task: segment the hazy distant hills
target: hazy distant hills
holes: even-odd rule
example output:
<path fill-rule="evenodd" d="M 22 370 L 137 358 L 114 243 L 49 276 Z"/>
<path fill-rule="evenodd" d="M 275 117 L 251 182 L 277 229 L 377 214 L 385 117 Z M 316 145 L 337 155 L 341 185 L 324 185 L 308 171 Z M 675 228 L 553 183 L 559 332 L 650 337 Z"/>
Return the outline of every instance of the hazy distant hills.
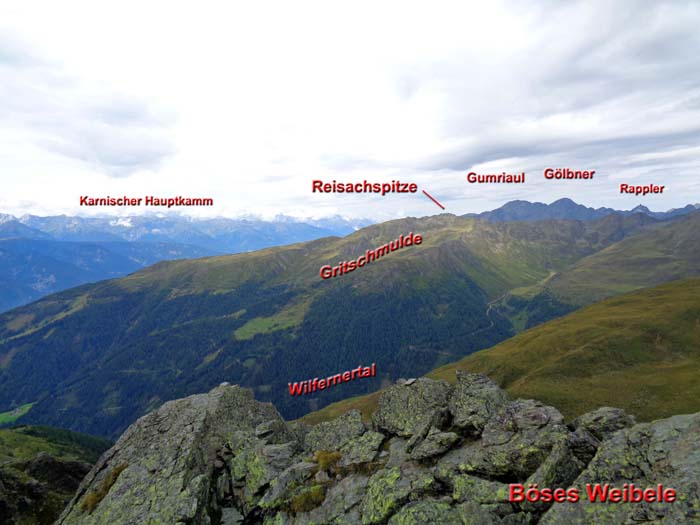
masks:
<path fill-rule="evenodd" d="M 672 234 L 673 228 L 681 228 L 684 242 L 697 242 L 694 232 L 700 232 L 700 213 L 665 222 L 642 214 L 612 215 L 593 221 L 491 222 L 448 215 L 391 221 L 365 228 L 343 238 L 329 237 L 309 242 L 234 255 L 159 263 L 121 279 L 74 288 L 0 315 L 0 411 L 34 402 L 33 407 L 20 421 L 55 425 L 114 437 L 138 416 L 169 399 L 204 391 L 223 381 L 254 387 L 258 398 L 272 401 L 290 418 L 337 400 L 376 389 L 386 380 L 416 375 L 507 339 L 517 329 L 518 312 L 501 312 L 498 301 L 515 291 L 540 286 L 588 257 L 630 238 Z M 424 235 L 423 245 L 406 248 L 345 276 L 325 281 L 318 276 L 319 267 L 355 257 L 411 231 Z M 290 398 L 286 383 L 331 374 L 376 361 L 379 378 L 348 383 L 312 396 Z M 565 308 L 548 312 L 550 317 L 567 313 Z"/>
<path fill-rule="evenodd" d="M 629 215 L 639 213 L 658 219 L 666 219 L 690 213 L 700 208 L 700 204 L 688 205 L 682 208 L 670 210 L 666 212 L 653 212 L 643 205 L 639 205 L 631 210 L 617 210 L 602 207 L 597 209 L 580 205 L 567 198 L 563 198 L 548 204 L 518 200 L 509 202 L 497 209 L 477 214 L 468 214 L 464 217 L 473 217 L 485 219 L 494 222 L 521 221 L 533 221 L 557 219 L 568 220 L 579 220 L 586 221 L 598 219 L 613 214 Z"/>
<path fill-rule="evenodd" d="M 353 221 L 334 217 L 311 224 L 286 217 L 279 217 L 271 221 L 256 219 L 230 219 L 226 218 L 196 219 L 178 215 L 155 216 L 151 215 L 124 217 L 89 218 L 64 216 L 42 217 L 28 215 L 15 220 L 23 225 L 48 234 L 54 240 L 89 242 L 119 241 L 162 242 L 194 245 L 218 253 L 235 253 L 260 249 L 271 246 L 295 243 L 331 235 L 345 235 L 369 223 L 365 220 Z"/>
<path fill-rule="evenodd" d="M 182 258 L 203 257 L 212 253 L 208 250 L 195 246 L 172 243 L 150 242 L 74 242 L 19 238 L 11 239 L 0 239 L 0 311 L 7 310 L 22 304 L 26 304 L 51 293 L 82 284 L 126 275 L 158 261 Z"/>
<path fill-rule="evenodd" d="M 279 216 L 270 221 L 253 218 L 230 219 L 226 218 L 194 219 L 179 215 L 153 215 L 122 217 L 23 216 L 18 218 L 0 213 L 0 312 L 31 302 L 48 294 L 86 283 L 122 276 L 159 261 L 252 251 L 269 247 L 285 245 L 331 236 L 344 236 L 372 223 L 366 219 L 349 219 L 338 216 L 300 221 L 291 217 Z M 641 205 L 630 211 L 618 211 L 608 208 L 593 209 L 577 204 L 569 199 L 562 199 L 550 204 L 513 201 L 496 210 L 472 216 L 495 222 L 549 220 L 553 219 L 591 221 L 611 215 L 629 216 L 641 214 L 651 218 L 664 220 L 694 211 L 699 205 L 689 205 L 683 208 L 666 212 L 652 212 Z"/>
<path fill-rule="evenodd" d="M 218 219 L 196 220 L 180 216 L 145 216 L 121 218 L 91 218 L 60 216 L 49 217 L 0 215 L 0 312 L 30 302 L 50 293 L 66 289 L 77 285 L 122 276 L 160 261 L 248 251 L 272 246 L 288 244 L 333 235 L 346 235 L 368 221 L 351 221 L 336 217 L 321 221 L 310 224 L 283 217 L 270 221 L 247 219 Z"/>

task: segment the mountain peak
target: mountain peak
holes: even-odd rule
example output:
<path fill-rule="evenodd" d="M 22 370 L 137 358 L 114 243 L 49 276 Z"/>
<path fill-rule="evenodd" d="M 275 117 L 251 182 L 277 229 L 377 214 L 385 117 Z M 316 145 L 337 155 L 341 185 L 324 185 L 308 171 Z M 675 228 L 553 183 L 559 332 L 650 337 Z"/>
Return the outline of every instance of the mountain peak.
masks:
<path fill-rule="evenodd" d="M 557 220 L 573 220 L 586 221 L 599 219 L 613 214 L 626 215 L 637 213 L 641 213 L 657 219 L 667 219 L 686 214 L 698 209 L 698 205 L 688 205 L 682 208 L 673 209 L 666 212 L 653 212 L 641 204 L 628 211 L 602 207 L 596 209 L 577 203 L 569 198 L 561 198 L 549 204 L 519 200 L 510 201 L 496 209 L 477 214 L 468 214 L 464 217 L 473 217 L 485 219 L 491 222 Z"/>
<path fill-rule="evenodd" d="M 583 206 L 570 199 L 571 198 L 561 198 L 551 203 L 550 206 L 561 205 Z"/>

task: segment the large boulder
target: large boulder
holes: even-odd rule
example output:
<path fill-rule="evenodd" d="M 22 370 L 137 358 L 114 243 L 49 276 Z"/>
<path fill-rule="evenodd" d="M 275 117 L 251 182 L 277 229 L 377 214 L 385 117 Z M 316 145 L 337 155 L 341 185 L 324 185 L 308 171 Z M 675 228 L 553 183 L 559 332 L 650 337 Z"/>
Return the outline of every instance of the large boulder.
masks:
<path fill-rule="evenodd" d="M 433 426 L 424 439 L 419 442 L 416 446 L 411 449 L 410 454 L 411 459 L 416 460 L 423 460 L 444 454 L 454 446 L 460 439 L 459 435 L 453 432 L 443 432 Z"/>
<path fill-rule="evenodd" d="M 447 404 L 453 388 L 446 381 L 437 381 L 425 378 L 421 378 L 415 381 L 397 384 L 382 393 L 379 400 L 378 407 L 373 417 L 374 424 L 379 429 L 392 434 L 408 438 L 430 423 L 431 419 L 447 409 Z"/>
<path fill-rule="evenodd" d="M 457 374 L 457 383 L 449 402 L 449 409 L 455 425 L 468 435 L 478 436 L 482 431 L 486 423 L 507 404 L 508 400 L 507 394 L 493 381 L 483 374 L 468 373 L 460 370 Z"/>
<path fill-rule="evenodd" d="M 362 422 L 361 413 L 357 410 L 351 410 L 331 421 L 319 423 L 311 428 L 306 435 L 304 441 L 307 450 L 313 452 L 322 450 L 335 451 L 339 450 L 348 442 L 362 435 L 366 430 L 364 423 Z"/>
<path fill-rule="evenodd" d="M 407 464 L 400 467 L 392 467 L 381 470 L 372 476 L 369 481 L 366 493 L 362 502 L 361 512 L 363 525 L 371 525 L 383 523 L 411 498 L 419 499 L 433 488 L 435 479 L 431 472 L 425 469 L 417 467 L 411 464 Z"/>
<path fill-rule="evenodd" d="M 440 460 L 441 464 L 450 466 L 462 473 L 474 474 L 490 479 L 513 482 L 522 481 L 535 472 L 540 465 L 549 455 L 555 444 L 566 437 L 568 430 L 563 423 L 563 416 L 554 408 L 532 400 L 516 400 L 503 407 L 484 427 L 480 440 L 471 442 L 460 448 L 450 452 Z"/>
<path fill-rule="evenodd" d="M 386 437 L 382 434 L 377 432 L 369 431 L 362 435 L 351 440 L 344 444 L 341 450 L 342 456 L 339 462 L 339 466 L 346 468 L 369 463 L 375 460 L 379 453 L 379 449 Z"/>
<path fill-rule="evenodd" d="M 280 425 L 271 424 L 280 438 L 285 434 L 284 422 L 272 405 L 256 402 L 250 390 L 223 384 L 208 393 L 168 402 L 155 411 L 141 418 L 127 430 L 113 447 L 105 453 L 82 482 L 75 496 L 58 521 L 62 525 L 77 524 L 84 525 L 109 523 L 130 524 L 149 522 L 174 523 L 207 523 L 210 515 L 216 515 L 219 511 L 209 493 L 217 491 L 212 485 L 215 465 L 224 445 L 236 434 L 247 433 L 254 438 L 256 427 L 265 422 L 276 420 Z M 246 473 L 251 477 L 269 475 L 263 450 L 258 460 Z M 284 463 L 287 451 L 267 451 L 275 462 Z"/>
<path fill-rule="evenodd" d="M 544 525 L 564 524 L 568 525 L 585 524 L 633 523 L 646 522 L 677 524 L 700 523 L 700 413 L 692 415 L 674 416 L 670 418 L 642 424 L 616 432 L 609 440 L 604 441 L 595 457 L 571 486 L 578 488 L 582 497 L 578 502 L 556 503 L 544 516 L 540 523 Z M 672 503 L 646 502 L 611 503 L 591 502 L 586 496 L 586 485 L 600 484 L 622 489 L 625 483 L 632 484 L 641 489 L 655 488 L 660 484 L 677 492 L 676 501 Z"/>
<path fill-rule="evenodd" d="M 623 409 L 608 407 L 602 407 L 582 415 L 572 421 L 571 426 L 575 429 L 584 428 L 599 440 L 605 440 L 612 436 L 616 431 L 633 426 L 636 422 L 634 417 L 626 413 Z"/>

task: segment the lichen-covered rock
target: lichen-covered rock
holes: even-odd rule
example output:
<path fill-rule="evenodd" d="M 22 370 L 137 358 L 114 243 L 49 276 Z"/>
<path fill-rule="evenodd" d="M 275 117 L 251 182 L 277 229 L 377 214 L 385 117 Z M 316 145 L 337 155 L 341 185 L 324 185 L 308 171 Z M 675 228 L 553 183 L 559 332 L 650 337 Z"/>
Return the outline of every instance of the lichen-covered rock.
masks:
<path fill-rule="evenodd" d="M 604 440 L 609 438 L 616 431 L 633 426 L 636 422 L 633 416 L 627 414 L 623 409 L 608 407 L 602 407 L 582 415 L 575 419 L 571 424 L 574 429 L 584 428 L 599 440 Z"/>
<path fill-rule="evenodd" d="M 315 463 L 305 462 L 299 462 L 287 468 L 276 477 L 269 482 L 269 488 L 256 504 L 262 508 L 278 508 L 288 501 L 293 490 L 311 477 L 318 467 Z"/>
<path fill-rule="evenodd" d="M 464 525 L 466 517 L 457 509 L 447 503 L 431 499 L 409 503 L 392 516 L 387 525 L 423 525 L 430 524 L 453 525 Z"/>
<path fill-rule="evenodd" d="M 371 462 L 376 458 L 379 453 L 379 449 L 385 437 L 382 433 L 368 431 L 362 435 L 347 442 L 341 449 L 342 456 L 339 463 L 339 467 L 348 467 Z"/>
<path fill-rule="evenodd" d="M 462 474 L 443 465 L 438 465 L 435 471 L 435 477 L 447 487 L 452 489 L 451 495 L 452 499 L 458 502 L 475 502 L 481 504 L 499 504 L 508 502 L 508 485 L 500 482 L 488 480 L 467 474 Z"/>
<path fill-rule="evenodd" d="M 631 503 L 592 502 L 583 496 L 578 503 L 557 503 L 545 514 L 540 522 L 544 525 L 564 524 L 568 525 L 651 522 L 681 524 L 700 523 L 700 413 L 692 415 L 674 416 L 670 418 L 642 424 L 616 432 L 609 440 L 604 441 L 595 457 L 579 477 L 572 484 L 585 497 L 587 484 L 608 484 L 612 487 L 623 488 L 624 483 L 634 483 L 637 488 L 655 487 L 659 484 L 677 491 L 677 500 L 672 503 Z"/>
<path fill-rule="evenodd" d="M 551 452 L 538 468 L 536 472 L 527 479 L 528 483 L 536 483 L 543 487 L 557 488 L 569 486 L 594 457 L 600 442 L 584 429 L 580 428 L 575 432 L 563 435 L 554 445 Z"/>
<path fill-rule="evenodd" d="M 254 401 L 250 391 L 223 385 L 210 393 L 169 403 L 135 423 L 86 477 L 58 524 L 157 523 L 200 525 L 220 524 L 307 525 L 411 525 L 416 524 L 509 525 L 659 522 L 663 523 L 700 523 L 700 413 L 629 427 L 631 419 L 621 411 L 606 408 L 581 416 L 568 428 L 558 410 L 532 400 L 505 401 L 502 392 L 487 377 L 462 373 L 454 393 L 447 383 L 422 379 L 406 381 L 389 389 L 382 397 L 374 420 L 375 430 L 368 430 L 355 410 L 334 420 L 311 427 L 303 423 L 286 424 L 271 406 Z M 623 504 L 581 502 L 560 504 L 508 501 L 509 484 L 516 482 L 552 489 L 577 487 L 585 494 L 585 483 L 635 484 L 644 488 L 661 483 L 678 491 L 678 500 L 672 504 L 637 503 Z M 0 497 L 10 479 L 2 477 L 0 467 Z M 36 474 L 43 472 L 39 461 Z"/>
<path fill-rule="evenodd" d="M 410 452 L 411 459 L 416 460 L 422 460 L 443 454 L 449 450 L 460 440 L 460 436 L 453 432 L 442 432 L 433 427 L 426 437 L 414 448 Z"/>
<path fill-rule="evenodd" d="M 411 459 L 406 449 L 407 445 L 407 440 L 402 438 L 394 437 L 388 442 L 388 450 L 389 454 L 386 466 L 389 467 L 398 466 L 405 463 Z"/>
<path fill-rule="evenodd" d="M 402 437 L 410 437 L 437 413 L 446 410 L 449 397 L 453 389 L 446 381 L 437 381 L 425 378 L 421 378 L 410 384 L 397 384 L 385 391 L 380 397 L 377 410 L 373 416 L 373 422 L 377 428 Z"/>
<path fill-rule="evenodd" d="M 454 419 L 454 425 L 461 429 L 468 435 L 478 436 L 486 424 L 508 401 L 507 394 L 493 381 L 485 375 L 457 371 L 457 383 L 449 402 L 449 409 Z"/>
<path fill-rule="evenodd" d="M 305 445 L 307 450 L 313 452 L 321 450 L 336 451 L 338 450 L 349 441 L 362 435 L 366 430 L 364 423 L 362 421 L 360 412 L 357 410 L 352 410 L 329 422 L 323 422 L 313 426 L 305 437 Z"/>
<path fill-rule="evenodd" d="M 430 471 L 408 464 L 400 467 L 393 467 L 379 471 L 370 478 L 365 497 L 363 498 L 361 512 L 363 525 L 369 525 L 383 523 L 411 497 L 417 499 L 434 486 L 435 479 Z"/>
<path fill-rule="evenodd" d="M 360 523 L 360 504 L 365 494 L 369 479 L 365 475 L 351 474 L 341 480 L 327 492 L 324 502 L 318 507 L 309 512 L 297 515 L 294 519 L 294 525 L 326 524 L 331 525 L 355 525 Z"/>
<path fill-rule="evenodd" d="M 242 525 L 243 523 L 244 517 L 237 509 L 233 508 L 223 508 L 221 516 L 221 521 L 220 525 Z"/>
<path fill-rule="evenodd" d="M 251 391 L 234 386 L 222 385 L 207 394 L 196 395 L 166 403 L 157 410 L 141 418 L 128 429 L 111 449 L 104 454 L 83 481 L 75 496 L 58 521 L 59 524 L 99 525 L 104 523 L 139 524 L 145 521 L 167 523 L 207 523 L 212 512 L 210 492 L 217 492 L 210 485 L 217 453 L 236 431 L 254 434 L 254 429 L 263 422 L 274 420 L 284 422 L 272 405 L 256 402 Z"/>
<path fill-rule="evenodd" d="M 507 479 L 511 481 L 522 481 L 535 472 L 549 454 L 555 444 L 566 436 L 568 430 L 563 424 L 563 416 L 555 409 L 532 400 L 516 400 L 503 407 L 485 426 L 480 440 L 469 443 L 463 447 L 450 452 L 441 459 L 439 463 L 463 473 L 469 473 L 492 479 Z"/>
<path fill-rule="evenodd" d="M 535 485 L 552 489 L 569 487 L 595 455 L 600 442 L 583 428 L 579 428 L 575 432 L 563 435 L 554 445 L 551 452 L 534 473 L 527 479 L 527 486 Z M 519 504 L 520 508 L 526 511 L 541 513 L 551 506 L 551 502 L 532 502 L 526 501 Z"/>

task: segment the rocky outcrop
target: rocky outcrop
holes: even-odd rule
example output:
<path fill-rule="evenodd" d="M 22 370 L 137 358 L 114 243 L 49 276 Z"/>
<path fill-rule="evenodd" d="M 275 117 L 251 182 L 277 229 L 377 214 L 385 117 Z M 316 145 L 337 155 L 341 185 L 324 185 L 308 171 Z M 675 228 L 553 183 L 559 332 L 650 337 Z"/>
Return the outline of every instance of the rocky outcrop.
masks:
<path fill-rule="evenodd" d="M 46 525 L 54 523 L 78 487 L 81 481 L 90 470 L 90 465 L 82 462 L 58 459 L 42 451 L 34 459 L 26 461 L 17 461 L 0 467 L 0 523 L 7 525 L 21 525 L 25 524 Z"/>
<path fill-rule="evenodd" d="M 255 401 L 249 391 L 225 384 L 206 394 L 171 402 L 136 422 L 88 474 L 58 524 L 141 523 L 302 525 L 323 524 L 403 525 L 418 524 L 536 524 L 619 523 L 660 520 L 670 523 L 691 523 L 698 518 L 698 480 L 700 476 L 700 414 L 637 425 L 626 413 L 607 407 L 582 416 L 567 426 L 559 411 L 534 400 L 510 400 L 496 384 L 483 375 L 459 373 L 456 385 L 425 379 L 402 381 L 383 392 L 371 423 L 364 423 L 357 410 L 313 427 L 283 421 L 273 406 Z M 510 484 L 566 489 L 600 482 L 618 485 L 629 481 L 644 487 L 662 483 L 677 489 L 680 504 L 672 506 L 638 504 L 522 502 L 509 501 Z"/>
<path fill-rule="evenodd" d="M 700 523 L 700 412 L 693 415 L 674 416 L 670 418 L 627 428 L 613 434 L 609 440 L 603 442 L 596 455 L 587 467 L 572 484 L 584 494 L 586 485 L 601 484 L 621 488 L 626 484 L 633 484 L 639 489 L 661 485 L 677 491 L 677 499 L 672 503 L 646 502 L 611 503 L 593 502 L 583 496 L 579 502 L 555 504 L 540 522 L 546 525 L 580 523 L 674 523 L 681 524 Z"/>

